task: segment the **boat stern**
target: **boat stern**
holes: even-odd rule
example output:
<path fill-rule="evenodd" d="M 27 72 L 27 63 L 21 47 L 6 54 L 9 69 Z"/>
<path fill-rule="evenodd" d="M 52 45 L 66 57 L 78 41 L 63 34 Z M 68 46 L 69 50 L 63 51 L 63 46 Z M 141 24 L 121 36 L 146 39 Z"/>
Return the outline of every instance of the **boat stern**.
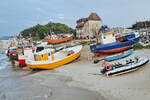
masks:
<path fill-rule="evenodd" d="M 95 51 L 96 50 L 96 46 L 94 45 L 90 45 L 90 48 L 91 52 Z"/>

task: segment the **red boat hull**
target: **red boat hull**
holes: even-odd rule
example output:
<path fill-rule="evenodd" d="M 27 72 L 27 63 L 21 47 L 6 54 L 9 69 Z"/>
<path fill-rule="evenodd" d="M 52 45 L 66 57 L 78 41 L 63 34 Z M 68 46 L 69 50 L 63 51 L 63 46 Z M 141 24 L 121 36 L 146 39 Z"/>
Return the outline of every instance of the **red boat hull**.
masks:
<path fill-rule="evenodd" d="M 133 47 L 132 46 L 128 46 L 126 47 L 120 48 L 108 50 L 102 50 L 104 51 L 100 50 L 102 51 L 97 51 L 93 52 L 95 56 L 100 55 L 107 54 L 118 53 L 129 49 Z"/>
<path fill-rule="evenodd" d="M 22 67 L 26 66 L 26 63 L 24 59 L 20 59 L 19 62 L 19 66 Z"/>

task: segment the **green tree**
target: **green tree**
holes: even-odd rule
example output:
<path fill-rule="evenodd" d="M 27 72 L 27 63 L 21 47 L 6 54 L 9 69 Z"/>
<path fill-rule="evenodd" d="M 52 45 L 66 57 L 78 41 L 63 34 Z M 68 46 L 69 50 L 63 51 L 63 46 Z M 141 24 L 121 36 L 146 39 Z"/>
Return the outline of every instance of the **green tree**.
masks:
<path fill-rule="evenodd" d="M 66 25 L 61 23 L 57 23 L 49 22 L 48 24 L 44 25 L 37 24 L 37 25 L 24 30 L 19 33 L 21 33 L 23 37 L 27 38 L 29 35 L 30 33 L 31 35 L 31 36 L 35 38 L 44 39 L 45 35 L 43 34 L 47 33 L 51 34 L 51 32 L 53 32 L 57 34 L 64 33 L 64 34 L 69 33 L 75 34 L 73 35 L 76 36 L 76 30 L 71 28 Z"/>

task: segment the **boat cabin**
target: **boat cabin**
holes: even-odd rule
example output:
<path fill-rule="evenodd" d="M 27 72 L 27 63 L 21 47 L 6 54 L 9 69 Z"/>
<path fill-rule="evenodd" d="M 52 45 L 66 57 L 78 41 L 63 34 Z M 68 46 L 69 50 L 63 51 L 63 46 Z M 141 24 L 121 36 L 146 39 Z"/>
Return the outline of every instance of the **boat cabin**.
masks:
<path fill-rule="evenodd" d="M 45 49 L 39 52 L 34 54 L 34 57 L 35 61 L 41 61 L 52 60 L 53 61 L 54 60 L 54 56 L 52 55 L 54 51 L 54 49 Z"/>
<path fill-rule="evenodd" d="M 112 31 L 105 33 L 101 33 L 100 37 L 101 39 L 100 40 L 101 44 L 106 44 L 116 42 L 115 32 L 113 31 Z"/>
<path fill-rule="evenodd" d="M 20 47 L 17 49 L 18 59 L 20 60 L 33 59 L 33 49 L 31 48 L 26 48 Z"/>
<path fill-rule="evenodd" d="M 134 38 L 139 36 L 138 35 L 136 32 L 131 32 L 129 33 L 117 34 L 116 37 L 116 41 L 124 42 Z"/>

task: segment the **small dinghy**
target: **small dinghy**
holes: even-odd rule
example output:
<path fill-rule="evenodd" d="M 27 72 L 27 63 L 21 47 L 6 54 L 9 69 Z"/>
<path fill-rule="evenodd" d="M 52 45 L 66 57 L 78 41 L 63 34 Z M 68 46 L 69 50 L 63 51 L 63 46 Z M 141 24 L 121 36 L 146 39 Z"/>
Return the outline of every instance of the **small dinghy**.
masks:
<path fill-rule="evenodd" d="M 146 64 L 149 60 L 148 58 L 144 57 L 134 57 L 133 59 L 129 59 L 121 62 L 110 64 L 103 63 L 102 66 L 104 67 L 101 71 L 101 73 L 107 75 L 107 76 L 114 75 L 118 75 L 132 71 L 136 70 L 142 66 L 142 65 Z"/>
<path fill-rule="evenodd" d="M 94 64 L 96 64 L 100 61 L 104 60 L 108 62 L 109 62 L 120 59 L 130 56 L 133 52 L 133 49 L 131 49 L 126 52 L 121 53 L 116 55 L 105 57 L 107 58 L 99 59 L 100 60 L 96 59 L 94 60 Z"/>
<path fill-rule="evenodd" d="M 109 62 L 123 58 L 127 57 L 133 53 L 133 49 L 130 49 L 132 50 L 128 50 L 127 52 L 124 52 L 120 54 L 112 56 L 110 56 L 104 59 Z"/>

